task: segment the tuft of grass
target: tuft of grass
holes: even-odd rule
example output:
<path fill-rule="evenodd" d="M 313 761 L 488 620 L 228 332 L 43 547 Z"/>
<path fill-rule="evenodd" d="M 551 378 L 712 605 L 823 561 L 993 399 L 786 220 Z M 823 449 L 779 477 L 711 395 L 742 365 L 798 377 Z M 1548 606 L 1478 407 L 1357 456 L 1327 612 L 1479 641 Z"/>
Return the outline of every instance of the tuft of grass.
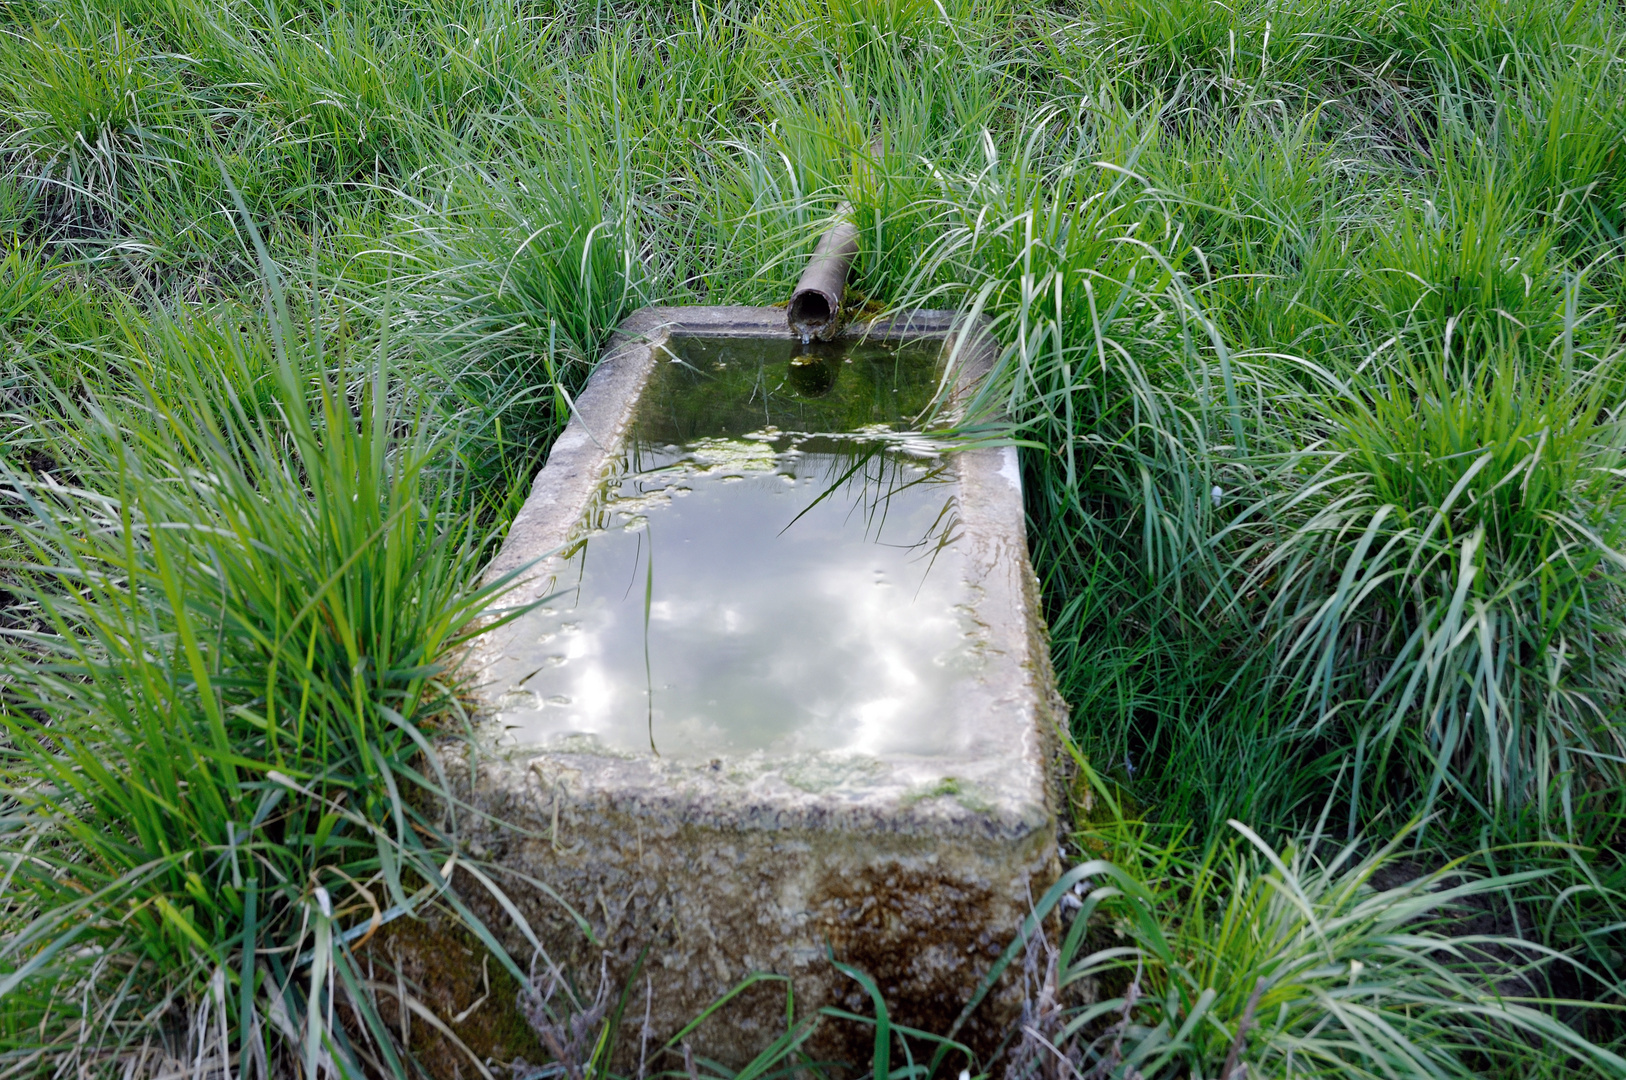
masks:
<path fill-rule="evenodd" d="M 173 123 L 180 97 L 175 58 L 152 53 L 138 31 L 118 17 L 88 7 L 61 17 L 40 19 L 30 27 L 0 36 L 0 97 L 11 114 L 0 141 L 0 155 L 25 164 L 29 194 L 54 227 L 74 232 L 105 229 L 127 209 L 154 161 L 164 160 L 161 132 Z"/>
<path fill-rule="evenodd" d="M 1366 374 L 1334 417 L 1326 444 L 1301 457 L 1304 479 L 1287 497 L 1302 507 L 1293 533 L 1245 548 L 1237 567 L 1247 569 L 1233 595 L 1269 594 L 1263 618 L 1283 646 L 1282 659 L 1307 692 L 1314 727 L 1342 725 L 1355 747 L 1356 790 L 1378 805 L 1418 805 L 1427 813 L 1443 796 L 1497 818 L 1535 801 L 1549 819 L 1571 832 L 1587 792 L 1620 784 L 1626 749 L 1614 704 L 1621 691 L 1622 518 L 1617 478 L 1622 447 L 1618 420 L 1606 406 L 1610 364 L 1586 376 L 1560 365 L 1541 375 L 1509 344 L 1495 359 L 1405 350 Z"/>
<path fill-rule="evenodd" d="M 1562 293 L 1565 286 L 1550 260 L 1551 236 L 1528 225 L 1510 190 L 1510 182 L 1489 168 L 1478 176 L 1462 176 L 1449 160 L 1435 198 L 1413 204 L 1397 215 L 1392 228 L 1375 239 L 1373 267 L 1363 277 L 1371 309 L 1395 328 L 1424 328 L 1437 335 L 1453 327 L 1455 351 L 1474 347 L 1480 338 L 1528 337 L 1541 348 L 1564 331 Z"/>
<path fill-rule="evenodd" d="M 408 1072 L 376 1011 L 373 986 L 349 949 L 383 920 L 454 900 L 441 867 L 456 830 L 419 809 L 439 786 L 421 724 L 454 706 L 447 661 L 503 586 L 474 582 L 482 534 L 428 467 L 440 450 L 431 428 L 401 409 L 387 341 L 332 340 L 281 310 L 265 334 L 161 321 L 129 344 L 147 372 L 124 390 L 58 396 L 45 448 L 58 467 L 38 473 L 6 468 L 3 529 L 20 555 L 7 567 L 3 778 L 9 800 L 0 834 L 6 857 L 6 929 L 0 962 L 7 1005 L 3 1052 L 16 1064 L 48 1056 L 87 1069 L 140 1069 L 155 1036 L 247 1074 L 316 1076 L 323 1067 Z M 174 1002 L 193 1002 L 200 1044 L 161 1019 Z"/>
<path fill-rule="evenodd" d="M 1098 1077 L 1233 1076 L 1240 1068 L 1266 1075 L 1410 1077 L 1512 1075 L 1541 1045 L 1545 1064 L 1587 1075 L 1620 1075 L 1626 1059 L 1589 1041 L 1557 1017 L 1555 1010 L 1580 1004 L 1552 998 L 1541 989 L 1548 973 L 1573 967 L 1574 960 L 1523 939 L 1492 933 L 1453 932 L 1460 913 L 1541 877 L 1542 871 L 1495 875 L 1474 874 L 1456 860 L 1427 872 L 1397 861 L 1409 828 L 1379 847 L 1358 840 L 1336 846 L 1318 829 L 1277 847 L 1234 820 L 1232 833 L 1193 855 L 1181 844 L 1122 816 L 1108 787 L 1095 780 L 1096 794 L 1110 808 L 1102 825 L 1080 835 L 1080 843 L 1105 855 L 1075 865 L 1041 901 L 994 971 L 1025 957 L 1031 1003 L 1012 1067 L 1017 1076 L 1085 1075 Z M 1065 911 L 1068 928 L 1058 945 L 1044 940 L 1044 918 Z"/>

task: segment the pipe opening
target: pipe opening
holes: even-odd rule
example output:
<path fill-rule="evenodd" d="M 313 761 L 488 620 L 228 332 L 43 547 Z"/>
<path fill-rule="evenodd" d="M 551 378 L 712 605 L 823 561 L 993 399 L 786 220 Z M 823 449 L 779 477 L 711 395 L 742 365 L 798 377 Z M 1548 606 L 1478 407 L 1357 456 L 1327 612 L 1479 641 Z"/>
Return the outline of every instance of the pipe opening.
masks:
<path fill-rule="evenodd" d="M 787 305 L 787 321 L 792 331 L 800 336 L 804 344 L 813 339 L 830 340 L 840 330 L 842 319 L 842 302 L 848 270 L 858 250 L 858 229 L 849 221 L 842 219 L 822 236 Z"/>
<path fill-rule="evenodd" d="M 831 322 L 834 314 L 826 295 L 818 290 L 800 290 L 792 296 L 787 311 L 788 320 L 793 327 L 817 333 Z"/>

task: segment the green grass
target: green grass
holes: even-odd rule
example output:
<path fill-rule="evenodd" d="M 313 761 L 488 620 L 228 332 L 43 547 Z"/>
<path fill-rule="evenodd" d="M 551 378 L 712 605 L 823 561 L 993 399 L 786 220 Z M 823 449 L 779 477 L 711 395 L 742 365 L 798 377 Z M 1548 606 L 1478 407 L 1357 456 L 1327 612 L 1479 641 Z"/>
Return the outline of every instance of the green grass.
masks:
<path fill-rule="evenodd" d="M 444 890 L 437 855 L 450 843 L 444 822 L 420 814 L 412 789 L 438 787 L 412 763 L 425 742 L 414 723 L 446 709 L 453 691 L 440 658 L 456 648 L 502 586 L 478 586 L 467 571 L 487 537 L 463 510 L 456 484 L 430 470 L 442 437 L 401 405 L 387 337 L 334 337 L 288 314 L 274 285 L 279 309 L 266 327 L 151 319 L 125 341 L 130 368 L 122 386 L 46 395 L 33 473 L 6 468 L 3 525 L 11 547 L 5 726 L 8 866 L 7 1002 L 30 1029 L 7 1028 L 7 1050 L 51 1045 L 77 1024 L 104 1023 L 108 1044 L 62 1048 L 86 1066 L 107 1065 L 153 1033 L 129 1022 L 165 999 L 206 993 L 247 1032 L 280 1015 L 298 1034 L 308 1074 L 317 1054 L 391 1058 L 392 1044 L 361 1025 L 373 1046 L 339 1046 L 320 1020 L 340 978 L 353 985 L 362 975 L 345 951 L 329 947 L 332 928 L 397 907 L 412 911 Z M 53 985 L 83 987 L 84 1002 L 32 996 Z M 295 964 L 315 937 L 316 963 Z M 276 1041 L 256 1052 L 277 1062 Z"/>
<path fill-rule="evenodd" d="M 1564 1061 L 1617 1076 L 1626 1061 L 1587 1040 L 1539 1006 L 1581 966 L 1575 959 L 1508 933 L 1461 933 L 1460 920 L 1544 879 L 1551 871 L 1492 874 L 1455 860 L 1427 873 L 1394 865 L 1411 831 L 1405 828 L 1383 846 L 1331 842 L 1319 826 L 1277 848 L 1234 819 L 1228 836 L 1196 852 L 1154 829 L 1125 820 L 1109 789 L 1092 777 L 1104 814 L 1092 834 L 1114 858 L 1081 861 L 1043 899 L 1002 962 L 1026 955 L 1028 979 L 1044 981 L 1050 1010 L 1036 1010 L 1015 1057 L 1032 1071 L 1054 1054 L 1101 1075 L 1227 1076 L 1242 1061 L 1265 1075 L 1360 1077 L 1515 1075 L 1530 1064 L 1532 1043 L 1545 1046 L 1548 1064 Z M 1060 907 L 1069 928 L 1059 943 L 1045 942 L 1038 919 Z M 1067 1007 L 1082 988 L 1094 1001 Z"/>
<path fill-rule="evenodd" d="M 485 602 L 478 575 L 616 322 L 641 304 L 781 302 L 824 224 L 846 202 L 862 235 L 853 288 L 881 306 L 954 306 L 988 318 L 1002 351 L 981 398 L 992 430 L 1021 443 L 1031 545 L 1077 746 L 1120 806 L 1078 832 L 1145 893 L 1103 900 L 1135 951 L 1100 960 L 1074 941 L 1069 980 L 1142 995 L 1115 1030 L 1132 1053 L 1101 1073 L 1216 1075 L 1260 974 L 1253 1069 L 1402 1076 L 1616 1074 L 1626 947 L 1621 792 L 1626 776 L 1626 558 L 1620 424 L 1626 381 L 1626 26 L 1609 0 L 1409 0 L 1389 5 L 1194 0 L 665 2 L 0 0 L 0 438 L 6 904 L 0 930 L 0 1044 L 16 1071 L 120 1070 L 149 1035 L 171 1055 L 232 1052 L 249 1069 L 313 1073 L 326 1054 L 368 1072 L 412 1072 L 381 1025 L 324 1026 L 315 1003 L 380 1001 L 336 933 L 372 911 L 457 902 L 440 878 L 456 829 L 422 812 L 438 786 L 419 729 L 458 726 L 451 660 Z M 1483 949 L 1439 940 L 1475 933 L 1439 891 L 1471 865 L 1474 911 L 1501 904 L 1494 955 L 1531 989 L 1519 1003 L 1487 1000 Z M 1111 1007 L 1066 1036 L 1097 1043 L 1119 1023 Z M 1336 998 L 1363 1008 L 1317 1030 L 1313 1010 Z M 1312 965 L 1309 920 L 1343 927 Z M 1414 883 L 1364 889 L 1398 861 Z M 1394 981 L 1373 980 L 1369 959 L 1389 948 Z"/>

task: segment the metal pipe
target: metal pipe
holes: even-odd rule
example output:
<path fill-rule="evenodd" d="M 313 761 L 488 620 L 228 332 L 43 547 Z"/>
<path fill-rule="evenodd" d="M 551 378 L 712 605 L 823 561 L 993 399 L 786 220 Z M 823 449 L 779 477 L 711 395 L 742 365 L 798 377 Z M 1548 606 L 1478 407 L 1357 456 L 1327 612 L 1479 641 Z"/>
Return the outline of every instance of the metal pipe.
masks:
<path fill-rule="evenodd" d="M 842 309 L 845 285 L 850 265 L 858 250 L 858 229 L 849 219 L 851 208 L 845 204 L 837 212 L 842 219 L 822 236 L 787 305 L 787 321 L 791 330 L 806 344 L 813 339 L 830 340 L 839 332 L 843 324 Z"/>

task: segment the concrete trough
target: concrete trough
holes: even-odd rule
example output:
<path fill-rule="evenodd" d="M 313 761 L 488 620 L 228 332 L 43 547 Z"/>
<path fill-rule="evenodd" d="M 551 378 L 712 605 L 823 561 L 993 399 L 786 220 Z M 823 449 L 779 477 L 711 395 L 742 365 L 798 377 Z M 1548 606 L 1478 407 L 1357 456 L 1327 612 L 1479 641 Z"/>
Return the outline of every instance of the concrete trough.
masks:
<path fill-rule="evenodd" d="M 1056 771 L 1062 708 L 1053 688 L 1036 582 L 1028 561 L 1017 458 L 1009 447 L 937 454 L 928 441 L 872 425 L 849 438 L 790 429 L 829 420 L 824 379 L 848 379 L 846 406 L 886 410 L 884 374 L 899 342 L 918 355 L 957 357 L 945 378 L 959 395 L 988 368 L 988 344 L 961 340 L 952 313 L 930 311 L 846 329 L 816 372 L 795 351 L 781 308 L 644 308 L 620 326 L 490 569 L 492 576 L 526 567 L 523 585 L 502 603 L 541 606 L 479 639 L 470 659 L 485 737 L 452 763 L 463 795 L 483 817 L 467 829 L 476 855 L 547 884 L 591 923 L 598 945 L 589 943 L 555 900 L 510 878 L 509 890 L 553 959 L 591 988 L 602 970 L 619 986 L 648 949 L 623 1036 L 622 1060 L 635 1053 L 647 992 L 657 1045 L 753 972 L 790 979 L 798 1017 L 827 1004 L 868 1014 L 868 996 L 829 962 L 832 955 L 876 979 L 897 1023 L 943 1033 L 1058 869 Z M 738 1067 L 786 1029 L 784 983 L 763 982 L 729 1003 L 689 1038 L 696 1053 Z M 670 408 L 661 379 L 712 379 L 752 385 L 721 419 L 691 397 Z M 1015 1017 L 1020 989 L 1008 979 L 960 1035 L 986 1052 Z M 869 1033 L 858 1024 L 824 1025 L 811 1047 L 815 1057 L 867 1060 Z M 486 912 L 517 957 L 532 952 L 513 919 L 490 905 Z M 769 410 L 760 431 L 740 432 L 743 403 Z M 868 382 L 844 348 L 869 348 L 858 361 L 884 373 Z M 816 589 L 824 552 L 841 572 Z M 860 528 L 856 541 L 817 531 Z M 708 498 L 734 500 L 707 516 Z M 749 518 L 761 506 L 771 529 Z"/>

